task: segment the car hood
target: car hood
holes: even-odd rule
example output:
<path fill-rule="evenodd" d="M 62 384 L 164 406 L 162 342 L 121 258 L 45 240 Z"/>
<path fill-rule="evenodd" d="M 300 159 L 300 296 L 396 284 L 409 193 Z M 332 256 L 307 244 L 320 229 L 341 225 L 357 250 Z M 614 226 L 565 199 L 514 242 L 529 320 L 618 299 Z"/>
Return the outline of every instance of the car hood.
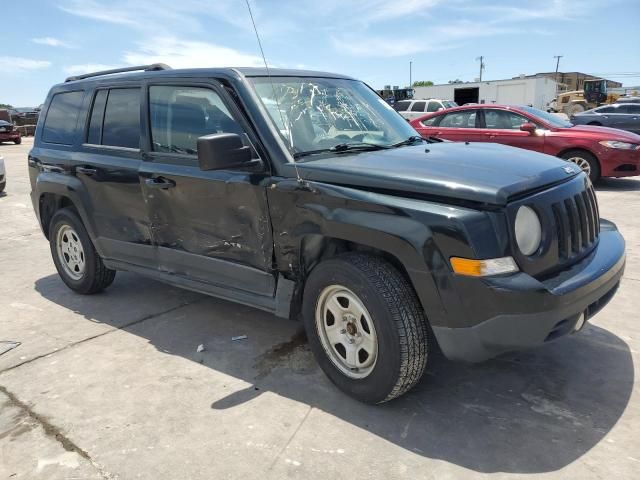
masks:
<path fill-rule="evenodd" d="M 394 192 L 408 192 L 437 197 L 444 197 L 498 205 L 505 205 L 511 197 L 566 180 L 580 173 L 580 169 L 574 165 L 550 156 L 522 149 L 496 144 L 443 142 L 375 151 L 336 155 L 329 157 L 312 159 L 297 164 L 299 173 L 304 180 L 366 188 Z M 288 168 L 293 172 L 293 165 L 289 164 Z"/>
<path fill-rule="evenodd" d="M 596 137 L 610 140 L 612 139 L 636 143 L 640 143 L 640 135 L 635 134 L 630 132 L 614 128 L 590 125 L 574 125 L 573 127 L 560 129 L 564 132 L 570 134 L 590 134 Z"/>

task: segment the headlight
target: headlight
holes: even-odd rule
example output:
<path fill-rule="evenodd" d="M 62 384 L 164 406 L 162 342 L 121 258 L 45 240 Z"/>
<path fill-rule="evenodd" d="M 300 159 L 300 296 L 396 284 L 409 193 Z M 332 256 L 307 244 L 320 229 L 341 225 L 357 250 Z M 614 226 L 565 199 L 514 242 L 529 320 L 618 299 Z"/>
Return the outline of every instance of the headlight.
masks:
<path fill-rule="evenodd" d="M 628 150 L 639 149 L 640 145 L 626 142 L 611 140 L 607 140 L 603 141 L 600 141 L 599 144 L 608 148 L 617 149 Z"/>
<path fill-rule="evenodd" d="M 542 238 L 542 230 L 540 221 L 537 215 L 533 209 L 527 206 L 521 206 L 516 214 L 515 225 L 515 232 L 516 242 L 519 249 L 524 255 L 532 255 L 539 249 Z"/>

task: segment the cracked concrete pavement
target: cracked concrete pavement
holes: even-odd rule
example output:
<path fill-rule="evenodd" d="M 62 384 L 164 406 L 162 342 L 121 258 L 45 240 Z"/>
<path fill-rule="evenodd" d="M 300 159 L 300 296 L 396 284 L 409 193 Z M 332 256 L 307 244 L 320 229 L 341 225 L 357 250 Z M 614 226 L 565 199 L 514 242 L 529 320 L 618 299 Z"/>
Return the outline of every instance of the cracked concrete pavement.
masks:
<path fill-rule="evenodd" d="M 69 291 L 57 277 L 46 241 L 40 232 L 30 205 L 26 160 L 31 138 L 20 146 L 0 145 L 8 173 L 7 194 L 0 199 L 0 339 L 23 342 L 20 346 L 0 356 L 0 478 L 23 479 L 183 479 L 378 478 L 390 479 L 509 478 L 533 474 L 542 478 L 635 478 L 640 461 L 640 403 L 635 367 L 639 358 L 640 218 L 640 179 L 605 180 L 597 189 L 602 216 L 616 222 L 627 240 L 628 260 L 624 283 L 610 305 L 581 333 L 538 349 L 504 356 L 476 366 L 439 361 L 411 393 L 379 408 L 360 404 L 339 393 L 319 371 L 296 324 L 265 313 L 182 290 L 131 274 L 118 272 L 114 285 L 102 294 L 84 298 Z M 234 335 L 247 335 L 247 340 L 231 341 Z"/>

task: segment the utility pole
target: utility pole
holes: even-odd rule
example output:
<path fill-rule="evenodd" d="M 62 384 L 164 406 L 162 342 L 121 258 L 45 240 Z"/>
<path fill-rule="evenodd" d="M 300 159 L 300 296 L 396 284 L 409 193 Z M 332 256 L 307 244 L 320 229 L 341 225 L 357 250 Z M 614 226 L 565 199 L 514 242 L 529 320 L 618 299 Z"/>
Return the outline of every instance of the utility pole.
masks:
<path fill-rule="evenodd" d="M 409 64 L 409 88 L 413 88 L 412 81 L 412 61 L 410 61 Z"/>
<path fill-rule="evenodd" d="M 485 67 L 484 61 L 484 57 L 482 56 L 475 58 L 477 59 L 475 60 L 480 62 L 480 64 L 479 81 L 482 82 L 482 79 L 483 71 Z"/>
<path fill-rule="evenodd" d="M 557 60 L 555 73 L 556 89 L 556 95 L 558 91 L 558 77 L 559 65 L 560 59 L 564 56 L 560 55 L 557 55 L 552 58 L 555 58 Z"/>

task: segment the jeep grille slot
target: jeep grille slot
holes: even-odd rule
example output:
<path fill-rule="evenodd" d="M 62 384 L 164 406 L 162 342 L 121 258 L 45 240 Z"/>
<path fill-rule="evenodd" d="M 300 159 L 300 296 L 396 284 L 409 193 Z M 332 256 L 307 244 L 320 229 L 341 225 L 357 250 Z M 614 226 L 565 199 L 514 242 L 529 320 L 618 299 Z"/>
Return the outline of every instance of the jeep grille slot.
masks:
<path fill-rule="evenodd" d="M 552 204 L 552 210 L 556 226 L 559 258 L 566 259 L 579 255 L 587 249 L 591 247 L 598 237 L 600 228 L 598 207 L 593 189 L 590 185 L 587 189 L 562 201 Z"/>

